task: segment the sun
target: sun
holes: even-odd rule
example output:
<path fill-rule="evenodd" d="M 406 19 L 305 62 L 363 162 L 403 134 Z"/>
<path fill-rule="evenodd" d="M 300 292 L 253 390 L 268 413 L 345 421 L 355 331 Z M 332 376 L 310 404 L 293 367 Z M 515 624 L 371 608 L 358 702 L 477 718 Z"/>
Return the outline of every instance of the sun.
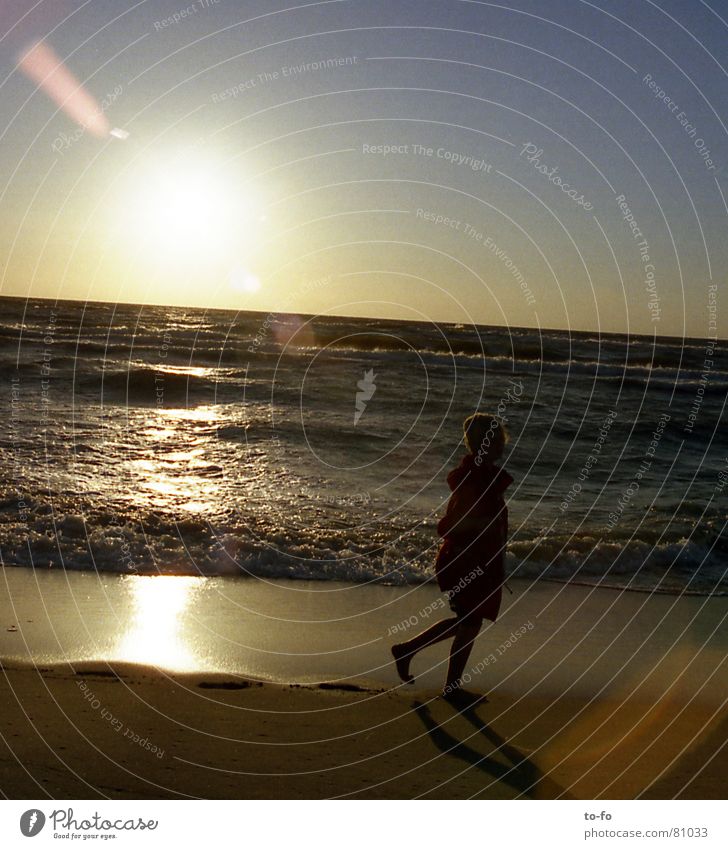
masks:
<path fill-rule="evenodd" d="M 120 219 L 123 236 L 129 247 L 159 265 L 209 266 L 230 268 L 238 262 L 241 252 L 252 250 L 254 243 L 253 225 L 260 217 L 255 197 L 234 170 L 219 161 L 201 154 L 185 154 L 162 159 L 149 160 L 127 177 L 120 201 Z"/>
<path fill-rule="evenodd" d="M 184 170 L 171 169 L 153 176 L 151 181 L 140 189 L 137 211 L 142 234 L 163 243 L 169 241 L 174 242 L 180 249 L 189 248 L 196 250 L 217 242 L 221 225 L 227 230 L 228 208 L 233 203 L 216 174 L 199 169 L 191 172 Z"/>

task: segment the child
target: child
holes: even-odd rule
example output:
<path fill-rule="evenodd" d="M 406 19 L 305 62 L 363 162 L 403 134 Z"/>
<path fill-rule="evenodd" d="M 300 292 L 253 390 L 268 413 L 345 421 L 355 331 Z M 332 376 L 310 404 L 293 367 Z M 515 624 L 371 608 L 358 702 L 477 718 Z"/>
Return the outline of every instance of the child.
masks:
<path fill-rule="evenodd" d="M 503 564 L 508 524 L 504 493 L 513 480 L 507 472 L 493 463 L 501 457 L 508 438 L 504 425 L 492 415 L 477 412 L 464 421 L 464 440 L 469 452 L 448 475 L 447 481 L 452 492 L 445 515 L 438 524 L 438 534 L 445 539 L 436 558 L 435 570 L 439 588 L 447 594 L 455 616 L 435 624 L 410 640 L 391 647 L 398 673 L 404 682 L 410 683 L 415 680 L 409 671 L 410 660 L 421 649 L 443 640 L 453 638 L 445 687 L 442 694 L 444 698 L 455 701 L 462 699 L 461 680 L 472 646 L 484 618 L 495 622 L 500 608 L 504 569 Z"/>

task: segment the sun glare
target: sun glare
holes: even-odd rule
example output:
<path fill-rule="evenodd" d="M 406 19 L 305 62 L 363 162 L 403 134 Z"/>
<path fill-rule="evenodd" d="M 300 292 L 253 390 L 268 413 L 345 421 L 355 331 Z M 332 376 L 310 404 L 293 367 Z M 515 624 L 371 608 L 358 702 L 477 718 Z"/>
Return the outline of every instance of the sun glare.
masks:
<path fill-rule="evenodd" d="M 217 230 L 224 218 L 225 208 L 230 201 L 222 187 L 213 175 L 200 172 L 194 173 L 171 171 L 157 175 L 149 185 L 142 188 L 139 200 L 139 218 L 145 233 L 149 233 L 153 239 L 177 241 L 183 239 L 201 243 L 209 242 L 217 234 Z"/>
<path fill-rule="evenodd" d="M 237 186 L 237 172 L 229 171 L 225 164 L 201 154 L 188 154 L 161 161 L 154 159 L 128 176 L 121 201 L 121 218 L 125 240 L 129 239 L 133 249 L 162 266 L 180 264 L 230 268 L 250 251 L 255 242 L 255 224 L 261 220 L 258 204 L 249 187 Z"/>
<path fill-rule="evenodd" d="M 237 292 L 245 294 L 251 294 L 259 291 L 261 287 L 261 283 L 258 277 L 253 274 L 246 269 L 238 267 L 233 269 L 230 274 L 230 283 L 232 288 Z"/>

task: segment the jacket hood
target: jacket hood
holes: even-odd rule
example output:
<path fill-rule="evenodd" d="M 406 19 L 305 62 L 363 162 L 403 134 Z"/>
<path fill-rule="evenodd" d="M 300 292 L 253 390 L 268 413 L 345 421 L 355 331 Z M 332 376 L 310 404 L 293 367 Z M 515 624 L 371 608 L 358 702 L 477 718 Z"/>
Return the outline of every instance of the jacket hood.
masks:
<path fill-rule="evenodd" d="M 460 464 L 448 474 L 447 481 L 451 490 L 455 490 L 466 478 L 473 477 L 480 487 L 490 489 L 493 495 L 501 495 L 514 480 L 507 471 L 497 466 L 481 464 L 476 464 L 476 456 L 467 453 L 461 460 Z"/>

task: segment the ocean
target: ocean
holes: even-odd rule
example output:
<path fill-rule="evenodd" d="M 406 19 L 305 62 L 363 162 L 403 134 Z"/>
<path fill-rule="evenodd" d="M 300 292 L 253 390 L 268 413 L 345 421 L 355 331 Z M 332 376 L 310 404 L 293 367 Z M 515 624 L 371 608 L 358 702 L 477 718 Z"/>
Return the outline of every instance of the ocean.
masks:
<path fill-rule="evenodd" d="M 511 437 L 503 463 L 515 479 L 508 493 L 510 538 L 506 569 L 513 577 L 682 594 L 728 594 L 726 514 L 728 443 L 725 426 L 728 368 L 721 342 L 560 331 L 145 306 L 2 298 L 0 302 L 0 352 L 6 413 L 0 424 L 0 556 L 7 567 L 125 573 L 246 576 L 403 585 L 431 580 L 439 541 L 435 529 L 450 494 L 444 478 L 463 456 L 462 420 L 473 411 L 497 412 L 506 420 Z"/>

